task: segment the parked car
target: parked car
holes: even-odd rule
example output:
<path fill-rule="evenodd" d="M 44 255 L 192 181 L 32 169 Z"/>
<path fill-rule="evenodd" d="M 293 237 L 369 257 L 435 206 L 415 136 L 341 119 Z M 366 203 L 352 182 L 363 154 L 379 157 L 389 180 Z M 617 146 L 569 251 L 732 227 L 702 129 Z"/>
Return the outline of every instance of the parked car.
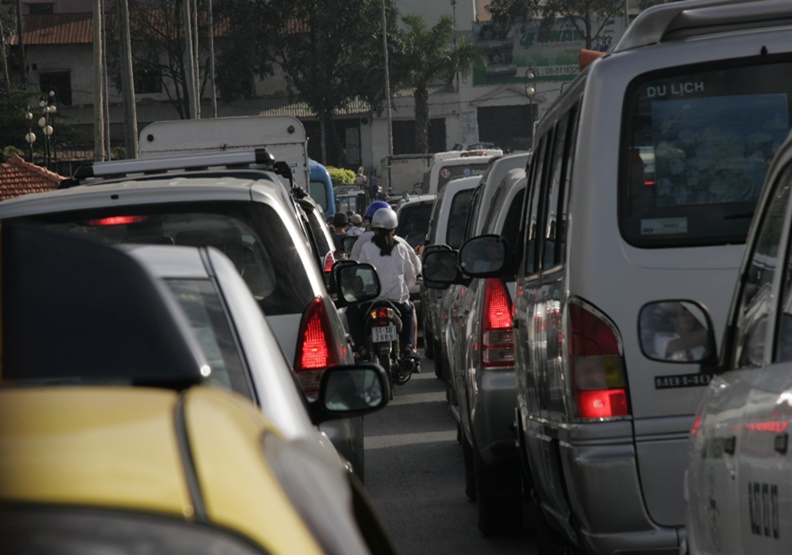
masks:
<path fill-rule="evenodd" d="M 306 404 L 295 383 L 271 355 L 266 387 L 258 389 L 260 409 L 234 392 L 247 377 L 232 365 L 222 326 L 229 324 L 212 304 L 211 288 L 200 286 L 184 256 L 202 254 L 188 247 L 110 246 L 77 235 L 49 231 L 33 222 L 2 221 L 2 373 L 0 380 L 0 529 L 5 553 L 137 552 L 144 548 L 177 553 L 226 552 L 394 552 L 356 478 L 312 436 L 317 432 L 301 422 L 307 408 L 318 420 L 366 413 L 386 403 L 388 384 L 380 367 L 347 366 L 330 369 L 323 374 L 317 399 Z M 250 294 L 226 257 L 213 249 L 203 251 L 218 273 L 237 282 L 222 300 L 234 305 Z M 170 284 L 151 272 L 150 268 L 173 264 Z M 222 359 L 208 348 L 210 326 L 224 351 Z M 199 306 L 212 323 L 199 329 Z M 257 308 L 247 309 L 266 328 Z M 277 354 L 277 342 L 261 336 Z M 208 302 L 201 305 L 194 297 L 200 295 Z"/>
<path fill-rule="evenodd" d="M 516 446 L 513 424 L 516 401 L 516 382 L 514 362 L 513 303 L 516 275 L 498 277 L 457 279 L 462 285 L 452 307 L 449 326 L 457 326 L 457 338 L 449 354 L 450 382 L 453 389 L 452 402 L 456 403 L 452 411 L 459 421 L 466 474 L 466 492 L 469 498 L 478 502 L 478 527 L 485 535 L 517 530 L 523 526 L 520 456 Z M 483 233 L 501 235 L 511 246 L 519 243 L 519 229 L 526 183 L 525 169 L 513 169 L 497 184 Z M 430 252 L 427 261 L 434 257 L 446 257 L 449 265 L 457 262 L 457 250 Z M 438 276 L 432 274 L 433 265 L 427 262 L 426 277 L 433 284 Z"/>
<path fill-rule="evenodd" d="M 639 316 L 644 305 L 666 299 L 695 299 L 708 310 L 719 342 L 750 222 L 771 157 L 789 132 L 791 80 L 777 77 L 792 69 L 792 50 L 785 19 L 792 14 L 789 2 L 764 0 L 753 2 L 673 2 L 644 10 L 610 51 L 592 62 L 549 108 L 535 130 L 522 229 L 522 247 L 515 250 L 495 235 L 470 239 L 460 250 L 460 265 L 467 274 L 484 278 L 518 273 L 514 312 L 517 395 L 516 423 L 526 485 L 538 507 L 537 532 L 541 552 L 559 548 L 597 553 L 640 552 L 677 553 L 685 536 L 683 476 L 688 463 L 688 434 L 705 385 L 694 362 L 685 364 L 649 357 L 640 344 Z"/>
<path fill-rule="evenodd" d="M 687 541 L 680 552 L 693 554 L 716 553 L 788 553 L 792 547 L 792 522 L 787 511 L 792 490 L 789 441 L 790 411 L 789 391 L 792 386 L 792 266 L 790 234 L 792 199 L 792 144 L 787 140 L 770 168 L 749 234 L 726 325 L 719 361 L 712 363 L 714 328 L 707 308 L 694 297 L 684 301 L 673 299 L 648 305 L 642 310 L 641 329 L 644 350 L 658 358 L 669 361 L 690 360 L 703 362 L 700 373 L 691 377 L 708 384 L 691 429 L 687 472 L 685 481 Z M 691 314 L 696 318 L 691 325 L 676 321 L 671 329 L 658 318 L 658 313 L 674 315 Z"/>
<path fill-rule="evenodd" d="M 480 181 L 481 177 L 477 175 L 452 180 L 437 195 L 429 221 L 426 243 L 423 256 L 437 248 L 459 248 L 462 243 L 473 191 Z M 447 320 L 447 314 L 440 309 L 444 289 L 429 288 L 422 276 L 420 291 L 421 303 L 423 307 L 423 319 L 424 351 L 427 358 L 435 359 L 435 371 L 438 378 L 442 378 L 444 365 L 440 354 L 444 351 L 441 343 L 443 334 L 442 330 Z"/>
<path fill-rule="evenodd" d="M 23 217 L 42 224 L 48 229 L 79 234 L 113 244 L 126 243 L 168 244 L 216 247 L 233 261 L 254 296 L 309 398 L 315 397 L 323 370 L 329 366 L 353 363 L 351 343 L 343 321 L 327 290 L 301 221 L 300 212 L 286 186 L 262 152 L 237 151 L 173 159 L 155 159 L 94 163 L 83 168 L 77 175 L 81 181 L 69 187 L 41 194 L 26 195 L 0 203 L 0 218 L 11 219 Z M 361 479 L 365 477 L 362 416 L 325 423 L 321 426 Z M 246 162 L 257 165 L 255 171 L 241 167 Z"/>

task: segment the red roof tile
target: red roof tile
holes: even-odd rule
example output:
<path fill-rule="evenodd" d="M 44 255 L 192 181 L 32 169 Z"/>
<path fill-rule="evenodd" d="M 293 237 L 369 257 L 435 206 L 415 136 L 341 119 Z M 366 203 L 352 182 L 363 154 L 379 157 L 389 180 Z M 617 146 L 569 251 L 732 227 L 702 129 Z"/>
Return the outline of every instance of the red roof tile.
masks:
<path fill-rule="evenodd" d="M 32 45 L 92 44 L 93 35 L 93 13 L 62 13 L 56 14 L 30 15 L 23 18 L 23 33 L 25 46 Z M 18 44 L 15 36 L 11 44 Z"/>
<path fill-rule="evenodd" d="M 4 163 L 0 164 L 0 201 L 19 196 L 24 194 L 48 191 L 56 188 L 60 182 L 66 178 L 58 174 L 26 161 L 18 155 L 13 155 Z"/>

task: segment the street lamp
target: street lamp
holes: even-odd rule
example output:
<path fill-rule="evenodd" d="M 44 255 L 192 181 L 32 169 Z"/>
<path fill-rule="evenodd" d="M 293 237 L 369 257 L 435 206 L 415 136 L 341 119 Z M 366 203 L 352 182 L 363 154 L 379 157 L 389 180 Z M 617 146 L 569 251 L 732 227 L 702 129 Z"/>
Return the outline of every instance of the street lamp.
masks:
<path fill-rule="evenodd" d="M 32 129 L 32 121 L 34 117 L 33 113 L 30 111 L 30 107 L 28 104 L 25 116 L 28 122 L 29 130 L 27 134 L 25 135 L 25 139 L 29 146 L 29 162 L 33 164 L 33 144 L 36 140 L 36 136 Z"/>
<path fill-rule="evenodd" d="M 525 81 L 525 93 L 529 100 L 529 109 L 532 127 L 535 121 L 534 110 L 534 98 L 536 94 L 536 76 L 533 66 L 529 65 L 526 70 L 524 75 Z"/>
<path fill-rule="evenodd" d="M 53 159 L 57 162 L 57 158 L 54 154 L 55 149 L 54 142 L 54 129 L 50 122 L 50 117 L 54 122 L 54 115 L 57 111 L 55 104 L 55 92 L 50 90 L 48 94 L 40 99 L 39 106 L 42 111 L 42 115 L 37 122 L 42 132 L 44 139 L 43 147 L 44 151 L 44 166 L 49 169 Z M 35 139 L 35 135 L 31 132 L 27 135 L 33 135 L 32 142 L 28 136 L 26 139 L 30 145 L 31 151 L 31 160 L 32 158 L 32 144 Z M 26 116 L 30 120 L 34 116 L 29 111 Z"/>

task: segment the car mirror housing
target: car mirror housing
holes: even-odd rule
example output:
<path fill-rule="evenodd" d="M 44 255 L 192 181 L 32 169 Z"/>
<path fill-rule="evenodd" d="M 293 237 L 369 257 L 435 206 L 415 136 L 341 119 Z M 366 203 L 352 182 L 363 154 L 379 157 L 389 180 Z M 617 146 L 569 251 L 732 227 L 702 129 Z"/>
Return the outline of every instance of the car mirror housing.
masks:
<path fill-rule="evenodd" d="M 374 412 L 386 406 L 390 397 L 388 378 L 383 368 L 375 364 L 360 364 L 356 365 L 341 365 L 328 368 L 323 374 L 317 399 L 309 404 L 309 412 L 315 425 L 325 421 L 362 415 Z"/>
<path fill-rule="evenodd" d="M 358 263 L 354 261 L 343 261 L 336 264 L 333 269 L 333 280 L 336 285 L 338 295 L 337 306 L 344 306 L 374 299 L 380 294 L 381 286 L 376 271 L 372 265 L 367 263 Z"/>
<path fill-rule="evenodd" d="M 422 269 L 422 274 L 424 281 L 424 286 L 431 289 L 443 289 L 452 284 L 461 283 L 465 282 L 465 277 L 462 273 L 457 262 L 458 256 L 457 250 L 449 249 L 433 250 L 425 254 Z"/>
<path fill-rule="evenodd" d="M 464 273 L 473 277 L 498 277 L 511 266 L 507 263 L 510 254 L 510 250 L 505 240 L 498 235 L 483 235 L 469 240 L 462 245 L 459 254 L 459 264 Z"/>

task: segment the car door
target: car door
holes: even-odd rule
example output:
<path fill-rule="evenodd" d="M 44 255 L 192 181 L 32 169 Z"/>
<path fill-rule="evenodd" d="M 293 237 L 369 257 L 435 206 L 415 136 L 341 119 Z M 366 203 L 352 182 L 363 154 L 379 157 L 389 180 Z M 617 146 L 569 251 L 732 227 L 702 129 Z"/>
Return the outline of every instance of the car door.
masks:
<path fill-rule="evenodd" d="M 689 524 L 694 530 L 693 544 L 702 552 L 771 553 L 779 532 L 778 515 L 780 489 L 786 489 L 789 500 L 789 486 L 783 486 L 777 478 L 777 471 L 786 454 L 775 451 L 775 441 L 784 441 L 788 411 L 779 411 L 776 403 L 792 385 L 792 378 L 770 365 L 772 340 L 778 281 L 776 277 L 785 241 L 782 232 L 790 191 L 790 181 L 776 189 L 761 218 L 750 244 L 729 326 L 734 331 L 731 338 L 728 333 L 724 349 L 726 371 L 713 377 L 702 402 L 702 408 L 692 431 L 692 453 L 688 476 L 689 500 Z"/>

